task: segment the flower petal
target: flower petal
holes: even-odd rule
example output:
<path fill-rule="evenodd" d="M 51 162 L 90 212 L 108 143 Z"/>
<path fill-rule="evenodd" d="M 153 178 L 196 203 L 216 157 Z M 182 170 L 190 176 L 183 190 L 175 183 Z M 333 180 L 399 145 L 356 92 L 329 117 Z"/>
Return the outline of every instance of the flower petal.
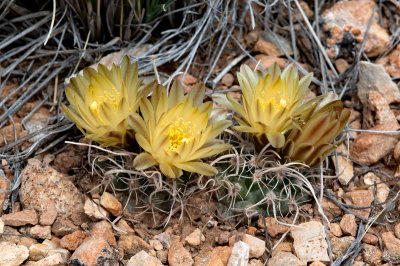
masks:
<path fill-rule="evenodd" d="M 218 136 L 219 135 L 232 124 L 231 121 L 227 120 L 219 120 L 221 121 L 217 121 L 212 124 L 212 129 L 209 135 L 208 134 L 208 139 L 212 139 Z"/>
<path fill-rule="evenodd" d="M 135 134 L 135 136 L 136 140 L 142 149 L 150 153 L 152 152 L 152 148 L 148 139 L 144 136 L 140 134 Z"/>
<path fill-rule="evenodd" d="M 215 168 L 205 163 L 201 162 L 184 162 L 186 163 L 176 164 L 176 166 L 186 171 L 191 172 L 197 173 L 208 176 L 212 176 L 217 174 L 218 172 L 219 171 Z"/>
<path fill-rule="evenodd" d="M 138 169 L 139 170 L 143 170 L 148 168 L 157 164 L 157 161 L 148 153 L 144 152 L 135 157 L 133 164 L 134 168 Z"/>
<path fill-rule="evenodd" d="M 188 94 L 188 99 L 189 99 L 193 102 L 193 106 L 197 107 L 200 106 L 203 101 L 205 93 L 205 87 L 203 83 L 196 83 L 191 89 Z"/>
<path fill-rule="evenodd" d="M 169 95 L 168 104 L 169 108 L 171 108 L 177 105 L 183 101 L 184 97 L 184 92 L 183 87 L 181 83 L 177 81 L 174 81 L 171 88 Z"/>
<path fill-rule="evenodd" d="M 212 156 L 223 152 L 232 148 L 232 145 L 228 144 L 216 144 L 218 145 L 213 145 L 209 147 L 203 148 L 198 150 L 190 156 L 191 157 L 185 158 L 189 161 L 197 160 L 201 158 L 204 158 Z"/>
<path fill-rule="evenodd" d="M 280 148 L 284 146 L 285 144 L 285 136 L 283 134 L 276 132 L 271 132 L 266 134 L 268 140 L 271 144 L 272 146 L 276 148 Z"/>
<path fill-rule="evenodd" d="M 258 132 L 255 128 L 248 126 L 233 126 L 232 128 L 237 131 L 247 133 L 258 133 Z"/>
<path fill-rule="evenodd" d="M 173 171 L 175 170 L 169 163 L 163 162 L 162 163 L 160 162 L 159 166 L 162 173 L 168 177 L 173 178 L 175 178 L 179 177 L 179 171 Z"/>
<path fill-rule="evenodd" d="M 147 126 L 142 118 L 136 113 L 132 113 L 129 115 L 129 119 L 128 121 L 130 126 L 135 132 L 144 136 L 148 136 L 150 140 L 151 136 L 148 130 Z"/>
<path fill-rule="evenodd" d="M 90 124 L 85 121 L 78 115 L 72 110 L 65 106 L 65 104 L 61 103 L 62 108 L 68 118 L 74 122 L 75 122 L 78 127 L 83 134 L 85 134 L 85 131 L 81 128 L 86 128 L 84 129 L 91 131 L 89 132 L 94 132 L 95 130 L 95 128 Z"/>

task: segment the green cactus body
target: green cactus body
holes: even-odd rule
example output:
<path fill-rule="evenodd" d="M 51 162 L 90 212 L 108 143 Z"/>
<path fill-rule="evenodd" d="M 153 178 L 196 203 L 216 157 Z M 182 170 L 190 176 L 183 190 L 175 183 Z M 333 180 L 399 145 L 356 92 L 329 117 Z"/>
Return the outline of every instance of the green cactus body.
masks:
<path fill-rule="evenodd" d="M 263 169 L 253 165 L 249 161 L 239 166 L 239 170 L 237 175 L 235 175 L 236 169 L 227 163 L 219 166 L 220 174 L 217 175 L 217 180 L 220 182 L 221 186 L 217 193 L 219 201 L 217 205 L 220 213 L 224 218 L 232 217 L 239 214 L 244 213 L 251 217 L 257 217 L 259 214 L 265 217 L 274 216 L 274 211 L 278 215 L 284 215 L 289 212 L 290 204 L 294 203 L 299 205 L 309 200 L 311 196 L 294 177 L 285 176 L 279 171 L 268 171 L 268 167 Z"/>

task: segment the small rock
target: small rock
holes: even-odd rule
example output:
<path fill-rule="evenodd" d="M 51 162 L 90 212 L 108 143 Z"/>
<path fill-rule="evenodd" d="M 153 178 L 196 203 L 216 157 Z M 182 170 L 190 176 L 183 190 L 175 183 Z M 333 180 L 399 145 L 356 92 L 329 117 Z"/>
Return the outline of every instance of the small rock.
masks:
<path fill-rule="evenodd" d="M 325 238 L 325 234 L 324 229 L 321 223 L 314 221 L 310 221 L 312 222 L 303 223 L 296 227 L 292 228 L 291 235 L 294 240 L 293 246 L 297 257 L 299 258 L 302 263 L 313 261 L 319 261 L 326 262 L 330 261 L 328 255 L 327 250 L 328 246 Z"/>
<path fill-rule="evenodd" d="M 286 232 L 289 228 L 288 226 L 282 225 L 278 223 L 274 217 L 266 217 L 265 219 L 265 223 L 267 227 L 267 233 L 273 238 L 280 234 L 282 234 Z M 258 221 L 258 224 L 259 228 L 264 228 L 264 223 L 262 219 L 264 218 L 260 217 Z"/>
<path fill-rule="evenodd" d="M 230 234 L 228 231 L 223 231 L 225 232 L 221 232 L 217 238 L 216 242 L 220 245 L 224 245 L 224 244 L 228 243 Z"/>
<path fill-rule="evenodd" d="M 103 265 L 112 265 L 117 264 L 119 260 L 123 258 L 123 252 L 120 251 L 116 245 L 116 240 L 113 233 L 111 225 L 105 221 L 100 221 L 93 226 L 89 233 L 89 235 L 79 247 L 75 251 L 71 256 L 70 263 L 75 265 L 92 265 L 96 264 Z"/>
<path fill-rule="evenodd" d="M 327 215 L 328 219 L 332 219 L 337 217 L 341 215 L 342 213 L 342 212 L 341 208 L 334 203 L 334 202 L 329 199 L 324 197 L 321 204 L 325 214 Z"/>
<path fill-rule="evenodd" d="M 249 252 L 250 248 L 249 245 L 241 241 L 239 241 L 234 244 L 231 255 L 230 254 L 229 260 L 227 266 L 247 265 L 249 260 Z"/>
<path fill-rule="evenodd" d="M 230 73 L 226 73 L 228 74 L 225 74 L 221 81 L 221 85 L 222 84 L 229 87 L 233 84 L 234 80 L 234 76 Z"/>
<path fill-rule="evenodd" d="M 347 60 L 341 58 L 336 60 L 335 60 L 334 64 L 336 68 L 339 73 L 340 74 L 344 72 L 349 66 L 349 62 L 348 64 Z"/>
<path fill-rule="evenodd" d="M 53 224 L 57 217 L 57 209 L 54 203 L 51 203 L 51 204 L 47 206 L 41 214 L 40 217 L 39 224 L 45 226 L 50 226 Z"/>
<path fill-rule="evenodd" d="M 65 151 L 57 154 L 54 160 L 54 167 L 61 172 L 65 174 L 67 174 L 72 169 L 81 165 L 82 159 L 80 154 L 73 149 L 69 149 Z"/>
<path fill-rule="evenodd" d="M 194 85 L 198 83 L 198 79 L 190 74 L 189 73 L 178 75 L 177 80 L 178 81 L 183 85 L 183 88 L 185 93 L 188 93 Z"/>
<path fill-rule="evenodd" d="M 256 232 L 257 232 L 257 228 L 253 226 L 249 226 L 251 227 L 247 228 L 246 233 L 252 236 L 255 236 Z"/>
<path fill-rule="evenodd" d="M 400 223 L 397 223 L 394 228 L 394 232 L 396 237 L 399 238 L 400 238 Z"/>
<path fill-rule="evenodd" d="M 307 18 L 311 19 L 314 15 L 314 13 L 312 9 L 307 3 L 306 1 L 302 1 L 302 0 L 298 2 L 300 6 L 303 10 Z M 293 22 L 298 22 L 298 20 L 303 21 L 304 21 L 304 19 L 300 13 L 300 12 L 296 7 L 296 5 L 292 2 L 291 6 L 292 8 L 292 15 Z M 288 10 L 290 7 L 286 8 L 283 8 L 282 11 L 282 15 L 287 19 L 289 19 L 289 10 Z"/>
<path fill-rule="evenodd" d="M 111 245 L 115 245 L 117 244 L 112 228 L 111 224 L 106 221 L 102 221 L 95 223 L 91 229 L 88 237 L 97 239 L 99 238 L 103 238 L 108 241 Z"/>
<path fill-rule="evenodd" d="M 230 237 L 228 243 L 229 241 L 229 246 L 233 247 L 233 245 L 237 242 L 242 241 L 243 235 L 245 234 L 241 233 L 238 233 Z"/>
<path fill-rule="evenodd" d="M 396 145 L 393 153 L 394 158 L 398 163 L 400 160 L 400 140 Z"/>
<path fill-rule="evenodd" d="M 381 64 L 385 68 L 386 72 L 390 74 L 393 77 L 400 76 L 400 45 L 397 45 L 396 49 L 395 49 L 387 56 L 380 58 L 376 61 L 377 64 Z"/>
<path fill-rule="evenodd" d="M 281 242 L 280 242 L 276 248 L 272 251 L 272 256 L 276 255 L 275 254 L 275 253 L 280 252 L 287 252 L 291 253 L 293 248 L 293 246 L 292 242 L 287 241 L 283 241 Z"/>
<path fill-rule="evenodd" d="M 150 244 L 156 251 L 164 249 L 163 248 L 163 247 L 162 243 L 158 240 L 150 240 L 149 242 Z"/>
<path fill-rule="evenodd" d="M 285 54 L 284 49 L 289 55 L 293 55 L 293 52 L 291 43 L 285 38 L 279 35 L 275 34 L 275 35 L 268 31 L 263 31 L 261 32 L 260 33 L 260 37 L 256 43 L 253 49 L 253 51 L 262 53 L 262 54 L 274 56 L 284 56 Z"/>
<path fill-rule="evenodd" d="M 109 212 L 99 205 L 99 201 L 97 199 L 97 203 L 96 203 L 89 198 L 87 197 L 85 201 L 84 208 L 84 213 L 90 217 L 96 219 L 105 219 L 110 217 Z"/>
<path fill-rule="evenodd" d="M 337 157 L 333 156 L 332 155 L 332 160 L 336 169 L 339 174 L 338 178 L 340 183 L 343 185 L 347 185 L 350 181 L 353 178 L 354 174 L 353 162 L 345 156 L 338 155 Z M 344 154 L 347 154 L 347 147 L 343 144 L 342 144 L 337 148 L 337 152 L 340 152 Z"/>
<path fill-rule="evenodd" d="M 197 82 L 198 84 L 198 79 L 191 75 L 192 74 L 187 73 L 185 74 L 187 75 L 183 76 L 183 74 L 179 75 L 177 78 L 178 81 L 182 81 L 182 79 L 184 76 L 183 82 L 184 84 L 184 85 L 188 86 L 192 86 L 196 84 Z"/>
<path fill-rule="evenodd" d="M 367 103 L 364 107 L 363 114 L 365 123 L 368 127 L 376 125 L 388 123 L 392 123 L 396 124 L 397 120 L 394 113 L 391 109 L 387 101 L 382 94 L 376 91 L 369 91 L 367 94 Z M 368 121 L 368 117 L 372 117 L 370 120 L 374 119 L 377 121 Z"/>
<path fill-rule="evenodd" d="M 21 265 L 29 256 L 29 252 L 28 248 L 22 245 L 17 245 L 13 243 L 4 241 L 6 242 L 0 242 L 0 265 Z"/>
<path fill-rule="evenodd" d="M 351 112 L 349 120 L 348 126 L 350 129 L 354 129 L 359 130 L 357 129 L 362 129 L 361 118 L 361 113 L 352 109 L 350 109 Z M 349 136 L 350 138 L 355 139 L 358 135 L 360 133 L 352 131 L 354 132 L 349 132 L 350 135 Z M 347 153 L 347 148 L 346 150 L 346 155 Z"/>
<path fill-rule="evenodd" d="M 215 89 L 216 91 L 227 90 L 228 88 L 228 87 L 224 85 L 219 85 L 221 86 L 217 86 Z"/>
<path fill-rule="evenodd" d="M 163 266 L 163 265 L 159 259 L 152 256 L 142 250 L 132 257 L 129 260 L 126 265 L 127 266 Z"/>
<path fill-rule="evenodd" d="M 122 204 L 111 194 L 107 192 L 104 192 L 101 197 L 100 202 L 101 206 L 102 206 L 108 211 L 115 216 L 118 216 L 122 214 Z"/>
<path fill-rule="evenodd" d="M 201 242 L 204 242 L 205 240 L 205 236 L 204 236 L 199 228 L 196 228 L 192 233 L 185 238 L 185 241 L 189 244 L 193 246 L 197 246 L 201 244 Z"/>
<path fill-rule="evenodd" d="M 63 257 L 60 253 L 56 253 L 52 255 L 51 255 L 36 262 L 30 261 L 24 265 L 27 266 L 47 266 L 62 265 L 66 265 L 68 261 L 66 259 L 65 261 Z"/>
<path fill-rule="evenodd" d="M 296 256 L 291 253 L 287 252 L 283 252 L 282 251 L 275 253 L 269 260 L 267 266 L 281 266 L 285 265 L 290 266 L 298 266 L 302 265 L 300 261 Z"/>
<path fill-rule="evenodd" d="M 115 250 L 115 246 L 110 246 L 110 243 L 106 240 L 102 238 L 97 239 L 93 238 L 89 238 L 83 242 L 75 251 L 72 255 L 70 259 L 70 264 L 73 265 L 118 265 L 118 261 L 123 258 L 122 257 L 121 253 Z"/>
<path fill-rule="evenodd" d="M 270 56 L 278 56 L 276 57 L 282 56 L 281 52 L 277 50 L 279 49 L 273 44 L 264 40 L 263 38 L 259 38 L 255 44 L 253 50 L 255 52 Z"/>
<path fill-rule="evenodd" d="M 38 224 L 38 217 L 37 213 L 33 210 L 28 209 L 22 211 L 3 215 L 1 218 L 5 225 L 17 227 L 27 225 L 29 224 L 34 225 Z"/>
<path fill-rule="evenodd" d="M 154 236 L 154 239 L 158 240 L 162 243 L 165 248 L 169 249 L 171 244 L 171 237 L 169 233 L 168 232 L 164 232 L 160 234 Z"/>
<path fill-rule="evenodd" d="M 364 105 L 367 104 L 367 96 L 370 91 L 376 91 L 380 93 L 386 100 L 388 104 L 400 102 L 400 93 L 396 83 L 392 81 L 390 76 L 386 73 L 382 65 L 375 64 L 365 61 L 361 61 L 359 65 L 360 68 L 359 73 L 359 81 L 357 85 L 358 91 L 358 96 L 360 100 Z"/>
<path fill-rule="evenodd" d="M 367 165 L 371 165 L 377 162 L 389 153 L 393 151 L 394 147 L 397 143 L 399 138 L 398 134 L 385 134 L 385 138 L 382 138 L 382 134 L 366 132 L 361 132 L 357 137 L 351 147 L 350 152 L 350 156 L 351 156 L 360 162 Z M 378 125 L 371 128 L 369 130 L 386 131 L 396 130 L 400 128 L 397 122 L 395 123 L 387 123 Z"/>
<path fill-rule="evenodd" d="M 382 239 L 385 249 L 384 253 L 383 258 L 386 261 L 399 261 L 400 259 L 400 240 L 395 237 L 393 233 L 394 232 L 385 232 L 383 233 L 382 234 Z"/>
<path fill-rule="evenodd" d="M 70 234 L 78 230 L 78 227 L 75 225 L 70 221 L 66 219 L 62 219 L 58 218 L 56 220 L 51 228 L 52 232 L 57 236 L 62 237 L 66 235 Z"/>
<path fill-rule="evenodd" d="M 280 68 L 284 68 L 285 66 L 285 61 L 282 59 L 278 57 L 274 56 L 270 56 L 262 54 L 259 54 L 254 57 L 256 61 L 256 62 L 251 59 L 249 59 L 244 63 L 246 64 L 254 71 L 257 65 L 257 69 L 260 69 L 260 64 L 263 68 L 267 69 L 272 66 L 275 62 L 279 64 Z"/>
<path fill-rule="evenodd" d="M 366 244 L 363 248 L 362 253 L 362 257 L 365 262 L 372 265 L 381 265 L 381 261 L 382 253 L 379 249 L 378 247 L 372 245 Z"/>
<path fill-rule="evenodd" d="M 312 266 L 325 266 L 327 265 L 319 261 L 314 261 L 316 262 L 313 262 L 309 265 Z"/>
<path fill-rule="evenodd" d="M 241 101 L 242 93 L 240 92 L 228 92 L 227 95 L 229 95 L 234 99 L 237 101 Z M 230 88 L 232 89 L 236 89 L 241 88 L 237 85 L 234 85 Z"/>
<path fill-rule="evenodd" d="M 396 168 L 394 175 L 395 178 L 398 179 L 400 178 L 400 164 L 398 164 L 398 166 Z"/>
<path fill-rule="evenodd" d="M 346 252 L 346 251 L 355 240 L 355 238 L 351 236 L 346 236 L 348 237 L 344 237 L 338 238 L 334 237 L 330 239 L 331 243 L 332 251 L 334 259 L 338 258 L 340 256 Z"/>
<path fill-rule="evenodd" d="M 349 205 L 350 204 L 359 207 L 366 207 L 370 206 L 374 199 L 374 198 L 370 191 L 368 190 L 357 190 L 349 192 L 346 193 L 346 197 L 350 199 Z M 368 218 L 370 211 L 370 209 L 362 209 L 358 210 L 353 210 L 353 212 L 357 214 L 366 218 Z"/>
<path fill-rule="evenodd" d="M 248 266 L 264 266 L 264 263 L 257 259 L 251 259 L 248 264 Z"/>
<path fill-rule="evenodd" d="M 78 230 L 71 234 L 66 235 L 60 239 L 60 246 L 71 251 L 73 251 L 77 249 L 83 242 L 86 237 L 81 230 Z"/>
<path fill-rule="evenodd" d="M 121 219 L 117 222 L 116 226 L 120 229 L 124 231 L 129 234 L 130 233 L 135 233 L 134 229 L 123 219 Z"/>
<path fill-rule="evenodd" d="M 28 248 L 32 245 L 37 243 L 37 241 L 35 238 L 27 237 L 22 237 L 20 232 L 14 228 L 8 226 L 4 226 L 3 233 L 5 233 L 5 235 L 0 236 L 0 241 L 9 242 L 11 242 L 17 245 L 22 245 L 27 247 Z"/>
<path fill-rule="evenodd" d="M 0 219 L 0 233 L 1 235 L 4 231 L 4 223 L 2 219 Z"/>
<path fill-rule="evenodd" d="M 356 236 L 357 230 L 357 225 L 355 220 L 355 216 L 352 214 L 345 214 L 340 222 L 340 226 L 343 232 L 347 235 Z"/>
<path fill-rule="evenodd" d="M 125 251 L 127 254 L 131 254 L 132 255 L 137 253 L 138 252 L 143 250 L 147 252 L 151 251 L 152 249 L 151 245 L 150 245 L 141 238 L 132 234 L 127 234 L 129 235 L 123 235 L 119 238 L 118 243 L 118 247 Z"/>
<path fill-rule="evenodd" d="M 31 228 L 30 229 L 30 233 L 31 235 L 39 237 L 41 239 L 51 239 L 51 226 L 43 226 L 37 225 Z"/>
<path fill-rule="evenodd" d="M 65 249 L 58 248 L 58 246 L 52 242 L 46 239 L 43 243 L 39 244 L 35 244 L 29 247 L 29 259 L 33 261 L 39 261 L 47 257 L 51 256 L 55 254 L 60 254 L 64 261 L 67 261 L 71 255 L 69 251 Z"/>
<path fill-rule="evenodd" d="M 259 32 L 255 30 L 253 31 L 251 31 L 246 34 L 244 38 L 246 42 L 247 46 L 252 47 L 257 41 L 259 37 Z"/>
<path fill-rule="evenodd" d="M 17 245 L 13 243 L 5 241 L 1 242 L 0 243 L 0 265 L 21 265 L 29 256 L 29 251 L 27 247 L 21 245 Z"/>
<path fill-rule="evenodd" d="M 363 242 L 367 244 L 376 245 L 378 242 L 378 237 L 371 233 L 366 233 L 362 240 Z"/>
<path fill-rule="evenodd" d="M 381 179 L 371 172 L 370 172 L 365 175 L 364 175 L 363 179 L 365 184 L 370 186 L 368 189 L 371 193 L 373 196 L 375 192 L 374 182 L 376 182 L 377 192 L 377 203 L 382 203 L 386 201 L 390 191 L 390 189 L 388 185 L 384 183 L 382 183 Z"/>
<path fill-rule="evenodd" d="M 0 129 L 0 146 L 3 146 L 4 144 L 4 139 L 5 139 L 7 143 L 12 143 L 14 140 L 15 135 L 14 132 L 18 133 L 17 134 L 17 138 L 20 139 L 24 134 L 25 136 L 27 132 L 22 130 L 22 127 L 20 123 L 15 123 L 15 128 L 13 124 L 12 124 L 5 126 Z"/>
<path fill-rule="evenodd" d="M 333 235 L 337 237 L 338 237 L 342 236 L 342 232 L 343 234 L 341 227 L 338 223 L 331 223 L 331 230 L 330 230 Z"/>
<path fill-rule="evenodd" d="M 1 163 L 0 161 L 0 168 L 4 169 L 4 173 L 5 172 L 7 178 L 12 180 L 12 177 L 10 173 L 6 173 L 11 171 L 7 165 L 8 164 L 6 160 L 3 159 Z M 0 193 L 0 218 L 3 214 L 3 208 L 4 202 L 8 197 L 9 193 Z M 2 177 L 0 179 L 0 190 L 9 190 L 9 181 Z M 0 139 L 0 146 L 2 146 L 1 141 Z M 1 139 L 1 134 L 0 137 Z"/>
<path fill-rule="evenodd" d="M 370 0 L 354 0 L 350 1 L 341 1 L 334 4 L 331 8 L 322 13 L 322 18 L 325 24 L 323 30 L 331 32 L 331 36 L 335 43 L 340 44 L 346 33 L 347 38 L 352 38 L 360 43 L 363 41 L 367 28 L 375 3 Z M 384 49 L 390 38 L 387 32 L 373 18 L 364 46 L 364 50 L 369 57 L 374 57 L 380 54 Z"/>
<path fill-rule="evenodd" d="M 173 242 L 169 250 L 168 255 L 168 263 L 172 266 L 189 266 L 193 265 L 194 262 L 190 253 L 187 249 L 185 249 L 182 243 L 178 242 Z"/>
<path fill-rule="evenodd" d="M 245 234 L 242 239 L 243 242 L 249 245 L 249 254 L 250 258 L 258 258 L 262 256 L 264 254 L 265 250 L 265 241 L 262 240 L 256 237 L 246 234 Z"/>
<path fill-rule="evenodd" d="M 163 264 L 167 264 L 168 262 L 168 250 L 164 249 L 162 250 L 160 250 L 156 251 L 156 255 L 157 257 Z"/>
<path fill-rule="evenodd" d="M 50 115 L 49 109 L 45 108 L 39 108 L 39 110 L 34 113 L 25 123 L 24 125 L 28 132 L 31 133 L 35 132 L 41 129 L 46 126 L 49 118 L 51 114 Z M 45 137 L 45 133 L 41 133 L 36 135 L 29 140 L 32 144 L 33 143 L 39 140 L 44 137 Z"/>
<path fill-rule="evenodd" d="M 24 209 L 33 209 L 40 213 L 46 212 L 47 208 L 53 203 L 56 207 L 58 218 L 69 219 L 76 225 L 80 225 L 84 216 L 83 207 L 83 195 L 68 178 L 68 176 L 59 172 L 47 165 L 43 165 L 38 159 L 29 159 L 28 164 L 24 169 L 22 173 L 22 182 L 19 195 Z"/>
<path fill-rule="evenodd" d="M 216 247 L 212 250 L 206 254 L 206 256 L 199 261 L 197 259 L 199 258 L 196 258 L 195 265 L 198 266 L 224 266 L 228 264 L 228 261 L 232 253 L 232 247 L 224 246 L 219 246 L 221 247 Z"/>

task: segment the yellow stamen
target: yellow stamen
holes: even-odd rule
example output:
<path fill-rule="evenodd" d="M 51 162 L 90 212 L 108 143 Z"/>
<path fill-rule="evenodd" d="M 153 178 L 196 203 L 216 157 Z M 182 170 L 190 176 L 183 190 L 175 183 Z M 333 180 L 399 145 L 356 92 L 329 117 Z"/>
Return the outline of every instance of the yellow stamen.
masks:
<path fill-rule="evenodd" d="M 288 100 L 282 97 L 282 95 L 278 92 L 267 93 L 264 89 L 260 94 L 261 95 L 257 98 L 261 105 L 264 109 L 271 103 L 275 110 L 281 110 L 287 107 L 288 103 Z"/>
<path fill-rule="evenodd" d="M 98 105 L 96 101 L 93 101 L 90 105 L 90 109 L 94 112 L 98 112 Z"/>
<path fill-rule="evenodd" d="M 99 113 L 99 107 L 105 103 L 108 103 L 112 105 L 117 109 L 118 109 L 119 102 L 121 97 L 120 92 L 114 87 L 111 88 L 108 88 L 103 90 L 103 95 L 99 95 L 94 97 L 94 99 L 90 105 L 90 108 L 92 112 L 96 114 L 100 121 L 104 124 L 106 124 L 105 123 Z"/>
<path fill-rule="evenodd" d="M 93 104 L 93 109 L 98 109 L 99 106 L 105 103 L 112 104 L 110 105 L 114 105 L 115 108 L 118 108 L 119 103 L 121 99 L 121 93 L 113 86 L 114 87 L 105 88 L 101 88 L 101 91 L 99 91 L 100 88 L 96 90 L 93 90 L 93 101 L 91 104 L 91 109 Z"/>
<path fill-rule="evenodd" d="M 100 104 L 104 103 L 102 102 L 101 101 L 99 105 L 97 102 L 98 101 L 94 101 L 90 104 L 90 108 L 93 113 L 95 113 L 98 118 L 102 123 L 102 124 L 106 124 L 105 123 L 101 116 L 99 112 L 99 108 Z"/>
<path fill-rule="evenodd" d="M 197 132 L 196 127 L 193 123 L 189 121 L 185 121 L 181 118 L 179 118 L 179 119 L 175 121 L 170 123 L 168 127 L 167 133 L 169 137 L 170 144 L 168 150 L 170 151 L 174 151 L 183 143 L 189 144 L 194 138 Z"/>

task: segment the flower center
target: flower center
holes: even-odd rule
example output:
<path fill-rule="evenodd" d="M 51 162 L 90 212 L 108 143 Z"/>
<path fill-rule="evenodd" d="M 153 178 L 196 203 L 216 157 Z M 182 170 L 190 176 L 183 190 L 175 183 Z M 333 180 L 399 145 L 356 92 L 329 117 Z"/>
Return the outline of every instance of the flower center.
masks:
<path fill-rule="evenodd" d="M 120 92 L 114 87 L 113 87 L 105 90 L 104 89 L 104 94 L 99 97 L 99 99 L 102 103 L 105 102 L 106 102 L 113 105 L 117 108 L 121 97 Z"/>
<path fill-rule="evenodd" d="M 282 96 L 281 94 L 276 92 L 274 94 L 273 92 L 268 95 L 267 94 L 265 90 L 264 90 L 260 93 L 260 97 L 258 97 L 258 99 L 264 110 L 270 103 L 271 103 L 274 109 L 277 110 L 281 110 L 287 107 L 288 103 L 288 100 L 283 97 Z"/>
<path fill-rule="evenodd" d="M 94 96 L 90 106 L 91 111 L 95 113 L 103 123 L 105 123 L 104 122 L 99 113 L 99 107 L 105 103 L 108 103 L 112 105 L 117 109 L 121 96 L 119 91 L 114 87 L 111 88 L 107 88 L 102 91 L 93 91 Z"/>
<path fill-rule="evenodd" d="M 196 133 L 196 126 L 191 122 L 184 121 L 181 117 L 179 119 L 175 121 L 170 123 L 168 127 L 167 133 L 169 137 L 170 144 L 168 150 L 171 151 L 175 151 L 178 147 L 184 143 L 188 144 L 189 143 L 193 140 Z"/>

